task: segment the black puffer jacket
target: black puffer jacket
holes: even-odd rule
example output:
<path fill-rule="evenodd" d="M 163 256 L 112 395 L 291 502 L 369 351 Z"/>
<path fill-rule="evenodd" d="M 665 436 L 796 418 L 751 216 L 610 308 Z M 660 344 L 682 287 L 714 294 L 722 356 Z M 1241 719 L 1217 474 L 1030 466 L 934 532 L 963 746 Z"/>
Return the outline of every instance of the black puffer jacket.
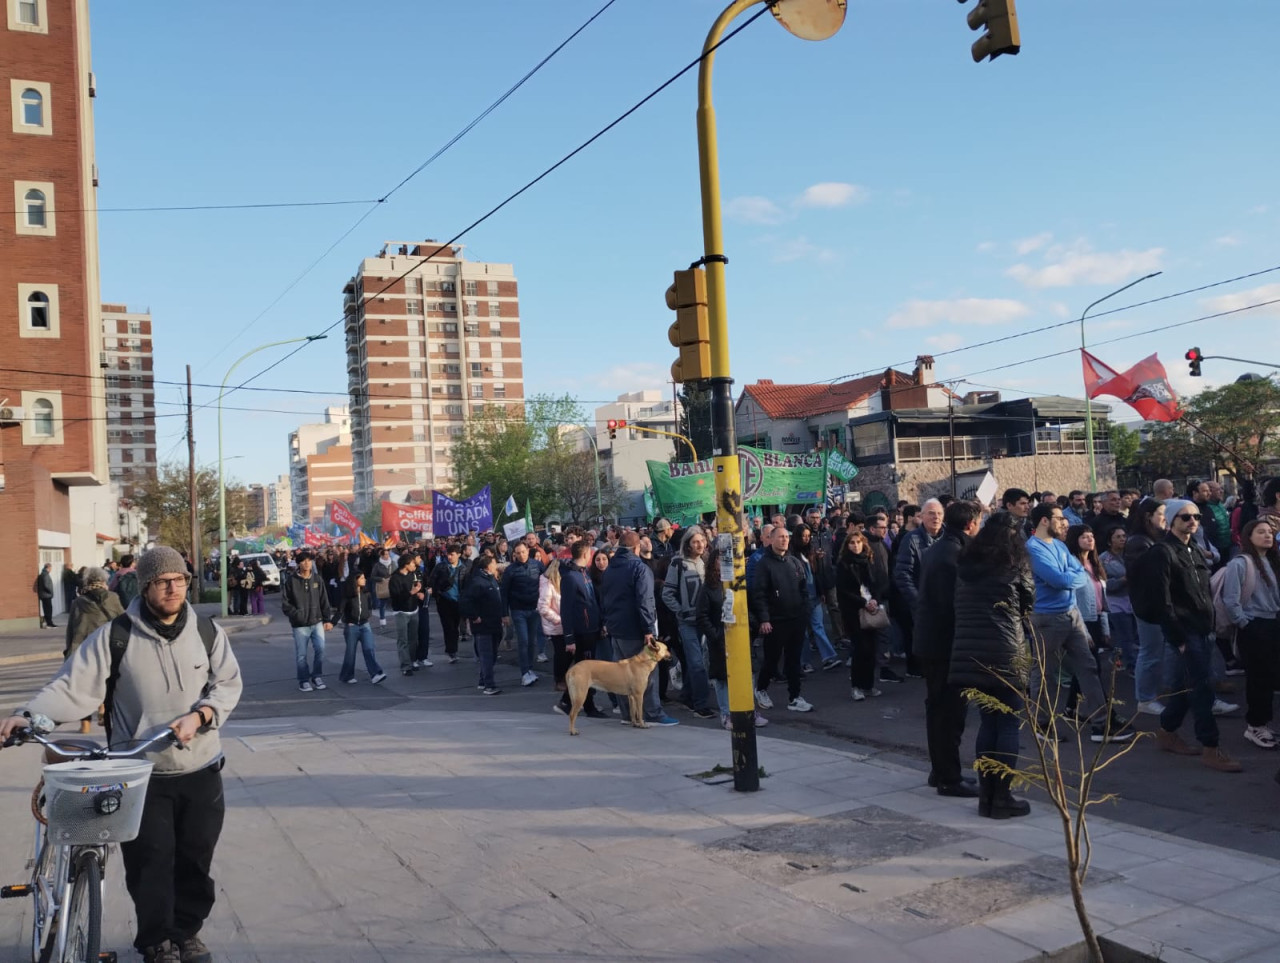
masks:
<path fill-rule="evenodd" d="M 1156 543 L 1147 534 L 1136 534 L 1129 537 L 1126 543 L 1123 555 L 1130 598 L 1134 613 L 1140 619 L 1153 624 L 1158 622 L 1158 607 L 1161 603 L 1160 593 L 1157 587 L 1151 579 L 1143 579 L 1139 574 L 1145 557 Z"/>
<path fill-rule="evenodd" d="M 770 548 L 764 552 L 756 566 L 753 587 L 749 594 L 749 601 L 752 614 L 758 623 L 790 622 L 807 619 L 810 611 L 807 593 L 807 582 L 802 561 L 790 555 L 779 556 Z"/>
<path fill-rule="evenodd" d="M 462 617 L 472 621 L 479 620 L 474 626 L 474 632 L 501 639 L 503 632 L 502 622 L 504 610 L 500 586 L 494 577 L 482 569 L 477 569 L 469 576 L 460 598 L 460 613 Z"/>
<path fill-rule="evenodd" d="M 722 584 L 709 589 L 705 584 L 697 599 L 696 623 L 698 632 L 705 638 L 707 657 L 707 672 L 710 679 L 720 681 L 727 681 L 727 660 L 725 630 L 723 619 L 724 590 Z"/>
<path fill-rule="evenodd" d="M 1146 554 L 1135 568 L 1143 593 L 1153 604 L 1151 612 L 1164 631 L 1166 641 L 1176 647 L 1186 644 L 1188 633 L 1207 635 L 1213 631 L 1213 608 L 1208 567 L 1203 555 L 1195 546 L 1186 544 L 1171 533 L 1167 534 Z"/>
<path fill-rule="evenodd" d="M 1035 597 L 1034 580 L 1029 567 L 1019 570 L 997 569 L 990 565 L 967 563 L 961 558 L 958 565 L 955 592 L 955 627 L 950 664 L 949 682 L 960 687 L 975 687 L 1001 694 L 1006 690 L 999 678 L 1020 684 L 1022 680 L 1014 664 L 1016 658 L 1026 653 L 1024 626 L 1034 607 Z"/>
<path fill-rule="evenodd" d="M 946 661 L 950 659 L 955 628 L 955 602 L 958 559 L 961 552 L 971 539 L 967 534 L 946 528 L 939 539 L 925 552 L 921 564 L 919 586 L 919 607 L 915 615 L 912 652 L 918 658 Z"/>

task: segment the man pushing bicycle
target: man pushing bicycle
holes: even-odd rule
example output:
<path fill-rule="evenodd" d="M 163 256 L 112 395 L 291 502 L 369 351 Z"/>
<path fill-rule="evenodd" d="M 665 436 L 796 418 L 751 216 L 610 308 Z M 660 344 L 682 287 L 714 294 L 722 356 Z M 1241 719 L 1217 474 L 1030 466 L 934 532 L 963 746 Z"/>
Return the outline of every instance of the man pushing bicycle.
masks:
<path fill-rule="evenodd" d="M 138 918 L 135 947 L 154 963 L 208 963 L 212 956 L 198 935 L 214 904 L 215 890 L 209 871 L 225 812 L 221 772 L 224 762 L 218 731 L 241 698 L 242 684 L 239 667 L 223 629 L 199 616 L 186 601 L 189 576 L 183 556 L 170 547 L 156 547 L 143 553 L 135 568 L 140 592 L 124 614 L 93 632 L 68 659 L 55 677 L 16 714 L 0 722 L 0 743 L 21 728 L 47 729 L 91 715 L 104 704 L 109 747 L 124 748 L 171 728 L 178 744 L 146 756 L 154 764 L 137 838 L 121 845 L 128 889 Z"/>

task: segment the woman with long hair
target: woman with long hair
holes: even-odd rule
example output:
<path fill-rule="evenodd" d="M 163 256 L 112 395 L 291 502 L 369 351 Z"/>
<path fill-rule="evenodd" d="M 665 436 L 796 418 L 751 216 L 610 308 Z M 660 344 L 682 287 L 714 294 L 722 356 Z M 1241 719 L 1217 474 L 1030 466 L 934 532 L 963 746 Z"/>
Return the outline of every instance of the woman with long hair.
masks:
<path fill-rule="evenodd" d="M 1129 586 L 1124 560 L 1124 552 L 1128 536 L 1124 527 L 1118 526 L 1106 530 L 1106 546 L 1099 559 L 1105 572 L 1108 606 L 1108 616 L 1114 648 L 1118 649 L 1126 670 L 1131 674 L 1135 671 L 1137 648 L 1137 630 L 1129 593 Z"/>
<path fill-rule="evenodd" d="M 963 689 L 976 689 L 999 700 L 1014 712 L 1006 712 L 980 707 L 980 725 L 975 741 L 975 756 L 1002 763 L 1011 770 L 1018 767 L 1020 712 L 1025 706 L 1020 694 L 1026 683 L 1025 672 L 1029 661 L 1026 636 L 1035 599 L 1035 588 L 1021 519 L 1005 511 L 995 513 L 959 555 L 955 600 L 955 631 L 948 682 Z M 1030 805 L 1011 795 L 1012 774 L 980 771 L 979 815 L 1001 819 L 1029 814 Z"/>
<path fill-rule="evenodd" d="M 565 676 L 573 658 L 567 651 L 561 615 L 561 582 L 560 559 L 553 559 L 539 578 L 536 611 L 540 618 L 543 635 L 552 646 L 553 656 L 553 673 L 557 691 L 565 690 Z M 522 684 L 528 686 L 537 680 L 536 674 L 527 673 L 522 676 Z M 533 681 L 523 681 L 533 675 Z"/>
<path fill-rule="evenodd" d="M 720 572 L 720 550 L 713 546 L 706 560 L 705 575 L 702 591 L 698 594 L 696 620 L 697 630 L 705 640 L 707 657 L 707 670 L 712 688 L 719 708 L 719 716 L 722 727 L 727 730 L 731 728 L 727 683 L 727 655 L 723 611 L 725 594 Z M 755 727 L 767 726 L 769 720 L 756 711 L 754 717 Z"/>
<path fill-rule="evenodd" d="M 1069 527 L 1066 537 L 1066 544 L 1069 551 L 1081 564 L 1088 578 L 1086 583 L 1075 590 L 1076 604 L 1090 638 L 1090 648 L 1103 694 L 1110 698 L 1114 693 L 1114 657 L 1110 627 L 1106 572 L 1096 547 L 1096 534 L 1088 525 L 1078 525 Z M 1079 691 L 1078 684 L 1073 680 L 1068 709 L 1074 709 Z"/>
<path fill-rule="evenodd" d="M 1159 697 L 1167 691 L 1167 684 L 1172 672 L 1176 654 L 1165 640 L 1163 629 L 1156 623 L 1139 616 L 1141 583 L 1134 579 L 1135 566 L 1140 558 L 1164 537 L 1166 524 L 1164 503 L 1152 498 L 1146 498 L 1131 508 L 1127 526 L 1127 538 L 1124 550 L 1124 561 L 1135 616 L 1138 644 L 1135 668 L 1135 697 L 1137 712 L 1158 715 L 1165 709 Z"/>
<path fill-rule="evenodd" d="M 824 670 L 834 669 L 841 663 L 826 632 L 822 602 L 829 588 L 834 587 L 834 573 L 829 557 L 823 547 L 824 539 L 817 536 L 808 525 L 802 523 L 792 527 L 791 550 L 804 565 L 809 606 L 809 624 L 807 628 L 804 655 L 809 657 L 802 662 L 802 671 L 809 675 L 819 659 Z"/>
<path fill-rule="evenodd" d="M 853 701 L 862 701 L 869 696 L 878 696 L 882 693 L 875 686 L 876 664 L 875 633 L 861 629 L 860 615 L 863 610 L 873 614 L 879 609 L 882 600 L 875 599 L 872 592 L 873 581 L 871 572 L 872 556 L 870 546 L 863 532 L 855 528 L 849 531 L 844 540 L 836 565 L 835 584 L 837 600 L 843 623 L 851 641 L 850 679 Z"/>
<path fill-rule="evenodd" d="M 1236 631 L 1236 646 L 1244 666 L 1247 707 L 1245 738 L 1262 748 L 1277 748 L 1277 736 L 1271 725 L 1273 717 L 1273 694 L 1280 686 L 1280 554 L 1276 544 L 1275 531 L 1267 521 L 1257 518 L 1246 523 L 1241 530 L 1240 551 L 1226 566 L 1222 583 L 1222 603 Z"/>
<path fill-rule="evenodd" d="M 366 576 L 358 567 L 354 568 L 344 584 L 341 613 L 344 624 L 345 653 L 339 676 L 339 682 L 356 684 L 355 667 L 357 644 L 361 649 L 365 665 L 373 684 L 381 683 L 386 677 L 376 658 L 374 635 L 370 622 L 373 611 L 373 601 Z"/>

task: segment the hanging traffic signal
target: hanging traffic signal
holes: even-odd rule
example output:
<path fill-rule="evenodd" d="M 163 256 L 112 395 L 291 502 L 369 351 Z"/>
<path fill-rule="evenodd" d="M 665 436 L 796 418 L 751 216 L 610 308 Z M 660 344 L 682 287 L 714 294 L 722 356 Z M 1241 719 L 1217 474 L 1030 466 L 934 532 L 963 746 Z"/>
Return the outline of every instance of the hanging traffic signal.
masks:
<path fill-rule="evenodd" d="M 1020 49 L 1020 34 L 1017 19 L 1015 0 L 979 0 L 977 7 L 968 14 L 967 21 L 971 30 L 986 28 L 986 32 L 971 46 L 973 60 L 977 63 L 985 59 L 993 60 L 1002 54 L 1016 55 Z"/>
<path fill-rule="evenodd" d="M 668 334 L 670 343 L 681 350 L 679 358 L 671 367 L 672 379 L 678 383 L 706 380 L 711 377 L 709 331 L 709 312 L 705 270 L 699 267 L 675 272 L 675 281 L 666 291 L 666 305 L 677 312 L 677 320 L 670 326 Z"/>
<path fill-rule="evenodd" d="M 1198 347 L 1194 347 L 1185 352 L 1185 357 L 1189 364 L 1190 375 L 1194 377 L 1199 377 L 1202 375 L 1201 368 L 1201 363 L 1204 357 L 1201 351 Z"/>
<path fill-rule="evenodd" d="M 607 427 L 610 439 L 615 441 L 616 437 L 616 430 L 627 428 L 627 421 L 624 419 L 617 420 L 611 419 L 607 421 Z"/>

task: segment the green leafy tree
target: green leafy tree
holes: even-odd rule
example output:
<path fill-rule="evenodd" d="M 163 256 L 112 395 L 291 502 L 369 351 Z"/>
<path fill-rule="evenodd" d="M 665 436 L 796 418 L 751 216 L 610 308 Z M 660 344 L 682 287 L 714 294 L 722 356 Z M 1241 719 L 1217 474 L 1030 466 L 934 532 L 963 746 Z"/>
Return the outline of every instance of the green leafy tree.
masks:
<path fill-rule="evenodd" d="M 1140 445 L 1140 436 L 1137 431 L 1119 423 L 1112 422 L 1105 425 L 1110 448 L 1117 470 L 1133 468 L 1137 464 Z"/>
<path fill-rule="evenodd" d="M 691 440 L 698 454 L 703 458 L 710 458 L 713 445 L 711 391 L 697 383 L 688 383 L 683 385 L 680 395 L 680 410 L 677 431 Z M 676 441 L 676 460 L 680 462 L 693 460 L 692 454 L 684 443 Z"/>
<path fill-rule="evenodd" d="M 168 462 L 159 466 L 156 481 L 138 493 L 134 499 L 144 513 L 151 536 L 156 542 L 184 551 L 192 551 L 188 468 L 184 463 Z M 219 531 L 218 475 L 215 468 L 205 467 L 196 470 L 196 492 L 201 544 L 200 549 L 206 556 L 217 543 Z M 227 481 L 226 503 L 228 538 L 235 532 L 246 533 L 247 494 L 243 486 L 233 481 Z"/>
<path fill-rule="evenodd" d="M 1204 390 L 1183 403 L 1185 420 L 1200 427 L 1204 434 L 1178 422 L 1156 426 L 1144 457 L 1145 462 L 1183 463 L 1192 469 L 1179 474 L 1195 474 L 1215 463 L 1234 478 L 1251 474 L 1266 463 L 1280 457 L 1280 386 L 1274 378 L 1261 378 Z"/>

